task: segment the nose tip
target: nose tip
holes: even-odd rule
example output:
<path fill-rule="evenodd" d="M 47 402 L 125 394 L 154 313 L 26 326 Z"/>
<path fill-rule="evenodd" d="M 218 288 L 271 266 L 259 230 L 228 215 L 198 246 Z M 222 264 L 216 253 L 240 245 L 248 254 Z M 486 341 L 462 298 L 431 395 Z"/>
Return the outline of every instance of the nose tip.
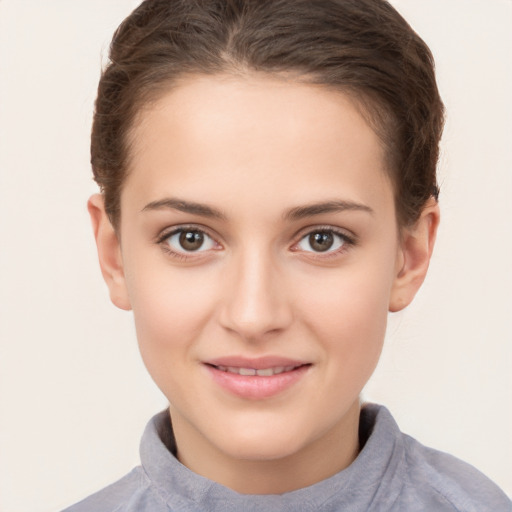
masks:
<path fill-rule="evenodd" d="M 251 264 L 247 263 L 231 275 L 221 310 L 220 319 L 221 324 L 225 329 L 238 335 L 248 341 L 256 341 L 283 330 L 290 324 L 292 317 L 290 304 L 287 299 L 286 288 L 279 275 L 278 269 L 274 268 L 267 262 L 253 260 Z"/>

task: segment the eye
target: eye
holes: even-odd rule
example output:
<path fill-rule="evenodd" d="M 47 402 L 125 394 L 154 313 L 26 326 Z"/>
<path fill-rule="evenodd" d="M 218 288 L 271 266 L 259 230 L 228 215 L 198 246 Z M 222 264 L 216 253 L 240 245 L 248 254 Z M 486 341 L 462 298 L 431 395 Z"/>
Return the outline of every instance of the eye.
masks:
<path fill-rule="evenodd" d="M 296 247 L 300 250 L 308 252 L 323 253 L 330 252 L 334 252 L 340 249 L 345 245 L 349 245 L 353 243 L 347 236 L 332 230 L 323 230 L 319 230 L 310 232 L 299 241 Z"/>
<path fill-rule="evenodd" d="M 177 253 L 203 252 L 212 249 L 216 246 L 216 242 L 211 237 L 201 230 L 195 229 L 183 229 L 176 230 L 164 239 L 163 242 L 173 251 Z"/>

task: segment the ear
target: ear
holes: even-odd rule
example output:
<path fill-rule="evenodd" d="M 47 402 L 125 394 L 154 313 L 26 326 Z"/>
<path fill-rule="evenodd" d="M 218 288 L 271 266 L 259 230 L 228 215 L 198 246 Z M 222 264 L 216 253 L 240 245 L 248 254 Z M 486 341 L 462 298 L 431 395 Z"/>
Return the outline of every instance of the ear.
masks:
<path fill-rule="evenodd" d="M 419 219 L 414 225 L 403 230 L 397 262 L 397 272 L 390 296 L 389 311 L 394 312 L 400 311 L 410 304 L 425 278 L 427 272 L 435 241 L 440 218 L 439 206 L 435 199 L 431 198 L 423 209 Z"/>
<path fill-rule="evenodd" d="M 120 242 L 116 233 L 105 211 L 103 195 L 99 194 L 94 194 L 89 200 L 87 205 L 92 224 L 98 252 L 99 261 L 103 277 L 109 289 L 111 301 L 119 308 L 125 310 L 130 310 L 131 308 L 126 286 Z"/>

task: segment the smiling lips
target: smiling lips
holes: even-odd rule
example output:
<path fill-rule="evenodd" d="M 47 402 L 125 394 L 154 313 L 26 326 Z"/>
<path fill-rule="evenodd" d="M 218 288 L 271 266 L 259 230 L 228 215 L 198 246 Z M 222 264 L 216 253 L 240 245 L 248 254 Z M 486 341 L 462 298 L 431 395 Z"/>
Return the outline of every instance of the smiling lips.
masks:
<path fill-rule="evenodd" d="M 252 360 L 241 358 L 228 358 L 209 361 L 204 364 L 214 381 L 224 390 L 241 398 L 253 400 L 260 400 L 272 397 L 279 394 L 289 388 L 302 379 L 312 365 L 307 363 L 280 358 L 269 357 Z"/>
<path fill-rule="evenodd" d="M 227 367 L 225 366 L 219 365 L 215 367 L 221 371 L 237 374 L 244 376 L 259 376 L 266 377 L 275 375 L 291 371 L 298 367 L 293 365 L 289 366 L 281 366 L 261 369 L 249 368 L 232 367 L 232 366 Z"/>

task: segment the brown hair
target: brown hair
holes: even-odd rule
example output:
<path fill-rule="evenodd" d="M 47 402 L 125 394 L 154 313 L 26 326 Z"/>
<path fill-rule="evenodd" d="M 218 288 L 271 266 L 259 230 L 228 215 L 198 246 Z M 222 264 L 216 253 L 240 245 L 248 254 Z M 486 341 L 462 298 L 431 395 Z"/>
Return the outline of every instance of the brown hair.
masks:
<path fill-rule="evenodd" d="M 95 179 L 104 195 L 106 210 L 114 226 L 118 225 L 120 214 L 120 196 L 129 163 L 130 131 L 140 110 L 167 91 L 177 79 L 190 74 L 244 73 L 252 71 L 276 74 L 290 73 L 300 81 L 324 85 L 352 96 L 386 147 L 389 172 L 394 186 L 397 217 L 401 226 L 414 223 L 430 196 L 437 198 L 436 168 L 443 123 L 443 105 L 436 86 L 433 58 L 427 46 L 390 4 L 384 0 L 145 0 L 120 26 L 114 35 L 110 50 L 110 62 L 101 76 L 92 131 L 91 160 Z"/>

